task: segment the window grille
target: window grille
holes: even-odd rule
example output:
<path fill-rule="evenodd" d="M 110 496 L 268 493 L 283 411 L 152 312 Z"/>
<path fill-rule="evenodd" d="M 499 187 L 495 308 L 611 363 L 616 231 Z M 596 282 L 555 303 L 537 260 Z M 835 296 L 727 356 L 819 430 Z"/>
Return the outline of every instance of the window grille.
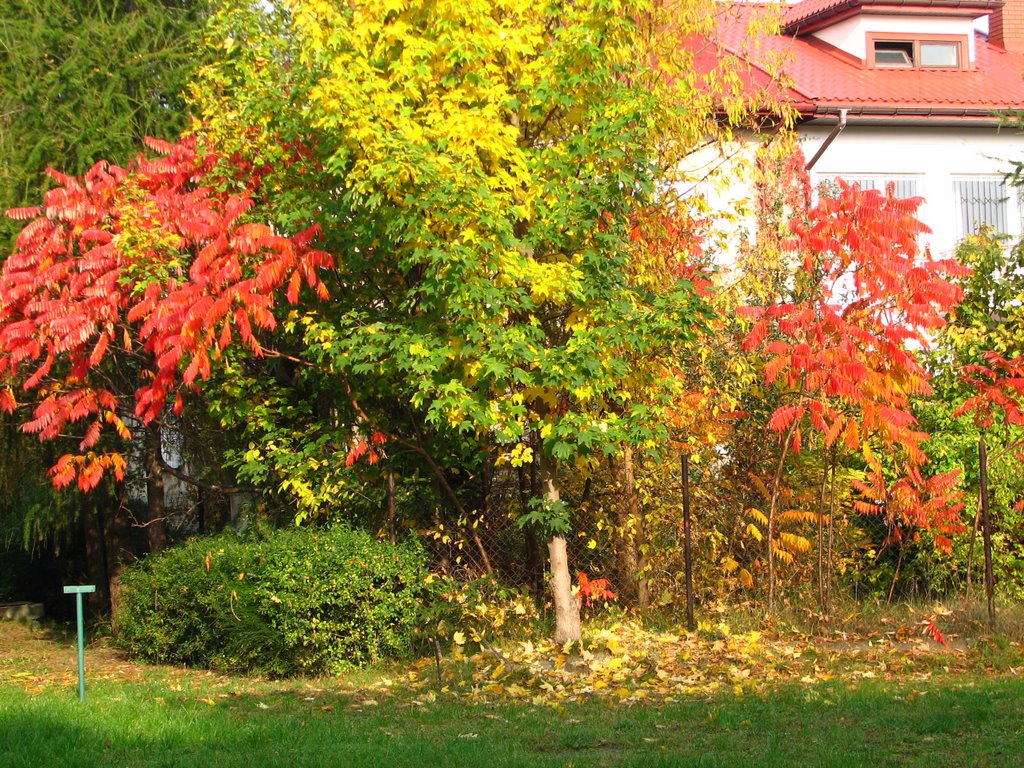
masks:
<path fill-rule="evenodd" d="M 906 198 L 918 196 L 917 178 L 909 177 L 896 178 L 883 176 L 853 175 L 836 176 L 823 179 L 826 184 L 834 184 L 836 178 L 841 178 L 848 184 L 858 184 L 862 190 L 877 190 L 884 192 L 891 181 L 895 186 L 895 196 L 899 198 Z"/>
<path fill-rule="evenodd" d="M 1008 207 L 1008 192 L 1002 179 L 993 177 L 954 179 L 954 194 L 960 213 L 959 238 L 976 232 L 980 225 L 989 225 L 999 234 L 1009 234 Z"/>

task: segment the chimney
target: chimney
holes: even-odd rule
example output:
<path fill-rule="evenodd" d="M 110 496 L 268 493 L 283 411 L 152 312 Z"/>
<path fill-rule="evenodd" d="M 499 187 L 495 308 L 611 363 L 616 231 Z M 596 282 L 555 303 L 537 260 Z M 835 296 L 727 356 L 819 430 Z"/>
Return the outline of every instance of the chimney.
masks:
<path fill-rule="evenodd" d="M 1002 47 L 1007 51 L 1016 52 L 1024 52 L 1024 0 L 1005 0 L 1003 4 L 995 9 L 989 18 L 989 42 Z"/>

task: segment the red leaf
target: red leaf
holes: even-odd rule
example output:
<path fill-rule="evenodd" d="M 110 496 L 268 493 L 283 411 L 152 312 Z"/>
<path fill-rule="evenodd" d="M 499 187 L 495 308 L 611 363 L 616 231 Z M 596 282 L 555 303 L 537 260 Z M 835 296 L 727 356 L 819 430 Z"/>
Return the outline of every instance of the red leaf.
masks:
<path fill-rule="evenodd" d="M 33 206 L 31 207 L 11 208 L 6 211 L 6 216 L 14 220 L 28 220 L 33 219 L 38 216 L 42 215 L 42 209 L 38 207 Z"/>

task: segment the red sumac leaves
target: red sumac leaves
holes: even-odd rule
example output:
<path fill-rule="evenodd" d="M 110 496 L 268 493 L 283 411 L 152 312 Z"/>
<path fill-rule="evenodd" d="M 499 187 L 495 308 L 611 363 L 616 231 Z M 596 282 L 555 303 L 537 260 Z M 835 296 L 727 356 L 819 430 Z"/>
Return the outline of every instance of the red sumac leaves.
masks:
<path fill-rule="evenodd" d="M 317 299 L 328 296 L 320 272 L 334 264 L 331 256 L 312 247 L 318 231 L 313 226 L 291 237 L 258 222 L 247 222 L 261 180 L 255 176 L 244 180 L 248 188 L 228 194 L 214 173 L 220 159 L 190 137 L 174 143 L 151 139 L 146 144 L 158 157 L 140 157 L 126 169 L 100 162 L 79 179 L 51 171 L 58 186 L 46 194 L 43 207 L 15 209 L 9 215 L 28 222 L 0 273 L 0 372 L 29 391 L 45 388 L 52 393 L 43 398 L 25 429 L 49 440 L 85 416 L 95 415 L 81 442 L 81 451 L 98 445 L 103 424 L 113 424 L 122 437 L 128 433 L 116 412 L 127 407 L 121 402 L 134 396 L 134 416 L 147 423 L 158 416 L 172 397 L 176 411 L 182 407 L 179 389 L 211 374 L 211 360 L 238 340 L 260 355 L 259 329 L 275 328 L 274 310 L 281 298 L 297 303 L 305 285 Z M 124 462 L 114 453 L 80 461 L 63 458 L 52 473 L 55 484 L 66 484 L 76 475 L 81 487 L 93 487 L 106 470 L 120 472 Z M 112 355 L 141 354 L 148 367 L 135 393 L 107 391 L 106 377 L 94 375 Z M 0 409 L 14 409 L 13 392 L 0 388 Z"/>

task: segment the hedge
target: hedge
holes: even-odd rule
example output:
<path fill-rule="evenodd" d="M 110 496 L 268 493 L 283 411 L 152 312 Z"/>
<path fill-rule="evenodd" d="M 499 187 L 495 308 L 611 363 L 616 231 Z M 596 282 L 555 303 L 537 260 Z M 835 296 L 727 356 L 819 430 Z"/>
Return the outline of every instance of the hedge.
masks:
<path fill-rule="evenodd" d="M 297 529 L 277 532 L 262 540 L 243 540 L 231 533 L 202 538 L 147 558 L 121 573 L 121 603 L 116 618 L 118 644 L 135 656 L 155 662 L 278 675 L 331 674 L 410 653 L 423 607 L 433 599 L 424 550 L 415 542 L 393 545 L 349 528 Z"/>

